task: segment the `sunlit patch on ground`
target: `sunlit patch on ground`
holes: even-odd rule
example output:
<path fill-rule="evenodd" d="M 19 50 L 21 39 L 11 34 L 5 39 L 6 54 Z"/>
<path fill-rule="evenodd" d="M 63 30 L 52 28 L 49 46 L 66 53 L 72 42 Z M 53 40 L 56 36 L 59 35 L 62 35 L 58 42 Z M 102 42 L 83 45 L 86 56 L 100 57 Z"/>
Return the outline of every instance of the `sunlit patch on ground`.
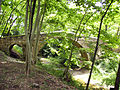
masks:
<path fill-rule="evenodd" d="M 87 81 L 88 83 L 89 71 L 84 69 L 85 70 L 78 71 L 80 70 L 71 70 L 69 71 L 72 75 L 74 79 L 80 82 L 82 82 L 83 86 L 86 86 Z M 101 90 L 109 90 L 110 87 L 102 86 L 101 87 L 101 82 L 96 80 L 91 79 L 90 82 L 90 86 L 96 88 L 101 88 L 99 87 L 103 88 L 105 88 Z"/>
<path fill-rule="evenodd" d="M 40 63 L 46 64 L 50 63 L 49 59 L 45 58 L 40 58 L 38 59 L 42 62 Z"/>
<path fill-rule="evenodd" d="M 3 63 L 1 64 L 8 63 L 6 61 L 0 63 Z"/>
<path fill-rule="evenodd" d="M 13 58 L 8 56 L 7 59 L 10 61 L 8 62 L 13 62 L 22 63 L 26 63 L 18 59 Z"/>

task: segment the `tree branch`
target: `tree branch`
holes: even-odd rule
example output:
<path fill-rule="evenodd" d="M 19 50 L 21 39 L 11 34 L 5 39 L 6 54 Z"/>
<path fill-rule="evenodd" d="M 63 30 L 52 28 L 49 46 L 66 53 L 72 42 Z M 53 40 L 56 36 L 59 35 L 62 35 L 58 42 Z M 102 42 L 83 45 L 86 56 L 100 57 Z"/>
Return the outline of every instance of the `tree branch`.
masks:
<path fill-rule="evenodd" d="M 21 1 L 11 12 L 6 24 L 3 31 L 1 36 L 3 36 L 3 35 L 8 24 L 8 22 L 10 19 L 14 10 L 24 1 Z"/>

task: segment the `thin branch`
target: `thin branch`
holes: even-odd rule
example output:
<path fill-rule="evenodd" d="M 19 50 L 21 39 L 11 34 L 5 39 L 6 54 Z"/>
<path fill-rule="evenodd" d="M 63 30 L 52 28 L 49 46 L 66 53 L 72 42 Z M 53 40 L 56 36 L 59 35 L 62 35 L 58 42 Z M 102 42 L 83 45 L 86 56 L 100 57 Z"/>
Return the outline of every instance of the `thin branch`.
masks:
<path fill-rule="evenodd" d="M 91 17 L 88 17 L 88 18 L 84 24 L 85 27 L 86 24 L 89 20 L 94 14 L 95 12 L 94 13 L 89 16 Z M 79 35 L 80 38 L 80 36 L 81 34 L 84 29 L 85 28 L 83 27 L 82 31 L 81 29 Z M 77 42 L 78 40 L 79 38 L 77 38 Z"/>
<path fill-rule="evenodd" d="M 7 31 L 7 36 L 9 36 L 11 29 L 14 23 L 18 18 L 18 15 L 13 21 L 9 28 L 8 33 Z M 23 9 L 25 5 L 20 9 L 22 10 Z"/>
<path fill-rule="evenodd" d="M 43 21 L 46 9 L 46 0 L 45 1 L 45 2 L 43 14 L 42 19 L 40 25 L 40 32 L 41 30 Z"/>
<path fill-rule="evenodd" d="M 8 24 L 8 22 L 10 19 L 14 10 L 24 1 L 21 1 L 11 12 L 6 24 L 3 31 L 1 36 L 3 36 L 4 33 Z"/>
<path fill-rule="evenodd" d="M 17 19 L 19 17 L 16 17 L 10 26 L 8 32 L 7 31 L 7 36 L 11 35 L 10 34 L 11 29 L 14 23 Z"/>
<path fill-rule="evenodd" d="M 0 24 L 1 24 L 5 21 L 3 20 L 6 12 L 5 11 L 5 14 L 3 10 L 2 14 L 3 13 L 3 15 L 2 15 Z"/>
<path fill-rule="evenodd" d="M 70 63 L 72 56 L 73 53 L 72 53 L 74 49 L 73 43 L 74 44 L 77 37 L 77 34 L 80 29 L 82 22 L 83 21 L 87 11 L 87 8 L 85 12 L 85 13 L 82 18 L 80 22 L 77 30 L 75 34 L 74 40 L 73 40 L 71 48 L 69 57 L 68 61 L 67 66 L 63 74 L 63 76 L 65 76 L 64 80 L 65 79 L 66 79 L 70 78 L 67 76 L 69 68 Z"/>
<path fill-rule="evenodd" d="M 32 18 L 31 20 L 32 14 L 32 0 L 31 1 L 29 7 L 30 10 L 29 13 L 30 11 L 29 16 L 29 23 L 28 34 L 30 34 L 30 31 L 32 28 L 31 29 L 32 25 L 31 23 L 32 21 L 31 22 Z M 29 41 L 30 39 L 30 35 L 29 36 Z"/>
<path fill-rule="evenodd" d="M 82 22 L 87 12 L 87 8 L 85 12 L 85 13 L 80 22 L 77 30 L 75 34 L 74 42 L 76 40 L 77 34 L 80 29 L 81 25 Z"/>

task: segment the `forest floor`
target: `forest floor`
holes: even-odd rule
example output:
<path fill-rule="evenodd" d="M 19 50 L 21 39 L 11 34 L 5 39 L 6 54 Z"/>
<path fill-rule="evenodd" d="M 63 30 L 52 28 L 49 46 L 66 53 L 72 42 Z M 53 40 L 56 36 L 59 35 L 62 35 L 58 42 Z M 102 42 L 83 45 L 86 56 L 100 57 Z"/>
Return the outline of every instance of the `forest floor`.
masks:
<path fill-rule="evenodd" d="M 90 71 L 90 70 L 83 68 L 84 69 L 73 70 L 69 70 L 69 72 L 73 77 L 75 80 L 81 80 L 86 83 L 87 83 Z M 91 84 L 95 85 L 99 85 L 100 83 L 100 81 L 94 80 L 92 79 L 90 83 Z M 50 61 L 44 58 L 41 58 L 42 63 L 47 64 L 51 63 L 50 62 Z M 59 69 L 60 69 L 60 68 L 59 67 Z M 64 69 L 63 70 L 64 72 Z"/>
<path fill-rule="evenodd" d="M 30 75 L 27 78 L 25 75 L 25 64 L 19 61 L 16 61 L 16 59 L 3 55 L 5 54 L 0 52 L 0 90 L 75 90 L 77 89 L 72 86 L 71 86 L 64 84 L 61 80 L 56 77 L 49 74 L 43 69 L 39 69 L 35 67 L 33 68 L 32 66 L 32 71 Z"/>
<path fill-rule="evenodd" d="M 54 76 L 48 73 L 45 69 L 40 67 L 34 66 L 30 67 L 32 68 L 31 73 L 27 78 L 25 75 L 25 63 L 21 61 L 11 57 L 7 56 L 2 52 L 0 50 L 0 90 L 78 90 L 78 89 L 70 85 L 65 84 L 62 80 L 57 77 Z M 74 79 L 75 78 L 76 80 L 80 79 L 79 81 L 87 83 L 86 82 L 88 77 L 89 71 L 87 70 L 75 71 L 71 70 L 69 71 L 72 75 Z M 89 89 L 92 90 L 109 90 L 107 89 L 99 89 L 101 88 L 99 87 L 96 88 L 100 88 L 98 89 Z M 50 62 L 44 60 L 43 64 L 49 64 Z M 92 80 L 91 79 L 92 84 L 95 84 L 96 82 Z M 96 85 L 92 86 L 94 87 L 94 86 L 96 87 Z"/>
<path fill-rule="evenodd" d="M 87 82 L 89 77 L 90 70 L 83 68 L 84 69 L 80 69 L 72 70 L 74 69 L 69 70 L 69 73 L 72 75 L 73 79 L 83 84 L 83 86 L 86 85 Z M 92 78 L 91 77 L 90 85 L 91 89 L 89 90 L 109 90 L 110 87 L 108 87 L 104 85 L 105 86 L 101 85 L 101 81 L 95 80 Z M 49 59 L 43 58 L 42 57 L 40 61 L 45 64 L 49 64 L 50 66 L 50 62 L 51 63 Z M 64 71 L 65 68 L 60 68 L 59 66 L 58 70 L 60 70 Z M 96 88 L 97 89 L 92 89 L 92 88 Z M 53 65 L 53 64 L 52 63 L 52 65 Z"/>

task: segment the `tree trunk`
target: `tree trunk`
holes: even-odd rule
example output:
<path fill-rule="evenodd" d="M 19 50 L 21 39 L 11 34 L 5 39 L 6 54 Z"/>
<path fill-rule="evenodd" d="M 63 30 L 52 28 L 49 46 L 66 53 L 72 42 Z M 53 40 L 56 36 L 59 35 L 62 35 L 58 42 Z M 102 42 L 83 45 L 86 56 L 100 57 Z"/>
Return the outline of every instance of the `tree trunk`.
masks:
<path fill-rule="evenodd" d="M 32 5 L 32 0 L 31 0 L 31 7 L 30 7 L 30 11 L 32 12 L 30 13 L 30 23 L 31 25 L 30 25 L 30 35 L 29 35 L 29 39 L 31 40 L 31 35 L 32 35 L 32 27 L 33 27 L 33 17 L 34 17 L 34 12 L 35 12 L 35 5 L 36 5 L 36 0 L 33 1 L 33 5 Z M 32 7 L 33 6 L 33 7 Z"/>
<path fill-rule="evenodd" d="M 36 18 L 34 28 L 32 32 L 33 33 L 31 37 L 32 37 L 31 41 L 33 41 L 34 35 L 34 33 L 37 27 L 37 35 L 38 33 L 39 27 L 39 23 L 41 19 L 40 8 L 40 0 L 38 0 L 38 6 Z M 37 57 L 36 52 L 37 54 L 38 46 L 36 45 L 37 39 L 38 38 L 36 38 L 33 50 L 34 50 L 33 53 L 33 60 L 34 60 L 33 62 L 35 65 Z M 37 37 L 37 36 L 36 35 L 36 37 Z"/>
<path fill-rule="evenodd" d="M 31 41 L 33 41 L 35 34 L 34 35 L 36 28 L 37 28 L 39 24 L 38 24 L 40 20 L 40 17 L 42 16 L 39 16 L 40 12 L 40 0 L 38 0 L 38 4 L 37 13 L 34 26 L 33 31 L 32 29 Z"/>
<path fill-rule="evenodd" d="M 31 21 L 32 13 L 32 8 L 31 10 L 32 4 L 32 0 L 30 6 L 29 20 L 29 27 L 27 30 L 27 24 L 28 16 L 28 12 L 29 0 L 27 0 L 26 13 L 25 24 L 25 28 L 26 42 L 26 51 L 25 49 L 26 53 L 26 58 L 25 56 L 26 62 L 26 75 L 28 76 L 30 73 L 30 68 L 31 70 L 30 66 L 31 68 L 32 56 L 32 45 L 30 41 L 30 31 L 32 28 L 32 21 L 31 23 L 32 19 Z"/>
<path fill-rule="evenodd" d="M 27 54 L 28 50 L 28 38 L 27 40 L 28 36 L 27 24 L 28 16 L 28 12 L 29 0 L 27 0 L 26 11 L 25 24 L 25 30 L 26 42 L 26 48 L 25 53 L 26 57 L 25 55 L 26 65 L 26 75 L 30 74 L 29 73 L 29 65 L 28 52 Z"/>
<path fill-rule="evenodd" d="M 120 62 L 119 62 L 117 75 L 116 76 L 115 86 L 115 90 L 119 90 L 120 78 Z"/>
<path fill-rule="evenodd" d="M 96 45 L 96 46 L 93 59 L 92 62 L 93 60 L 92 64 L 89 77 L 88 80 L 86 88 L 86 90 L 88 90 L 89 85 L 92 73 L 94 64 L 95 62 L 95 60 L 98 48 L 100 35 L 102 24 L 104 18 L 107 13 L 108 10 L 113 1 L 114 0 L 111 0 L 111 2 L 108 6 L 106 11 L 102 17 L 101 20 L 99 29 L 98 34 Z"/>
<path fill-rule="evenodd" d="M 44 10 L 42 19 L 40 25 L 39 24 L 41 18 L 39 17 L 41 17 L 40 14 L 40 0 L 38 0 L 38 6 L 36 18 L 34 26 L 34 28 L 32 28 L 33 26 L 33 20 L 36 3 L 36 0 L 32 1 L 34 0 L 30 0 L 31 1 L 29 6 L 29 0 L 28 0 L 27 0 L 26 13 L 25 24 L 25 28 L 26 42 L 26 51 L 25 49 L 26 53 L 25 55 L 26 63 L 26 75 L 29 75 L 30 72 L 31 62 L 34 64 L 34 60 L 33 59 L 37 60 L 36 59 L 35 55 L 37 56 L 37 54 L 34 54 L 37 50 L 38 51 L 37 47 L 38 49 L 38 45 L 40 32 L 42 25 L 43 20 L 45 11 L 45 9 Z M 37 27 L 37 34 L 35 42 L 34 40 L 34 34 Z M 27 30 L 27 26 L 28 14 L 29 16 L 29 25 Z M 28 5 L 30 8 L 30 13 L 28 13 Z M 45 1 L 45 7 L 46 9 L 46 0 Z M 37 46 L 36 44 L 37 41 Z M 35 46 L 35 50 L 34 48 Z"/>
<path fill-rule="evenodd" d="M 63 79 L 69 82 L 70 80 L 69 72 L 68 72 L 70 64 L 71 59 L 72 57 L 72 53 L 74 49 L 73 45 L 72 44 L 71 51 L 69 57 L 69 58 L 66 69 L 65 70 L 63 74 L 64 79 L 63 77 Z"/>
<path fill-rule="evenodd" d="M 31 67 L 32 55 L 32 51 L 29 38 L 29 33 L 26 37 L 26 75 L 28 76 L 29 75 L 31 70 L 30 71 Z"/>
<path fill-rule="evenodd" d="M 37 29 L 37 33 L 36 38 L 34 50 L 34 64 L 35 64 L 37 60 L 38 50 L 38 46 L 40 33 L 42 26 L 43 21 L 46 9 L 46 0 L 45 1 L 43 13 L 42 20 L 41 17 L 41 15 L 40 13 L 39 19 L 39 21 L 41 18 L 41 21 L 40 22 L 40 26 L 38 25 Z M 39 22 L 37 23 L 39 24 Z"/>

